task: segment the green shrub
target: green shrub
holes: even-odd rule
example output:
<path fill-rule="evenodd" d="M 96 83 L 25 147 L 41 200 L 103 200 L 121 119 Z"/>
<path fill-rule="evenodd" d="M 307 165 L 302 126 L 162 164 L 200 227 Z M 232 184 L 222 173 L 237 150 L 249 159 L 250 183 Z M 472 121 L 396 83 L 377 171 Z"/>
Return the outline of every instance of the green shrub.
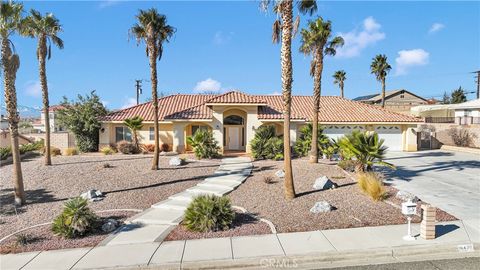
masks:
<path fill-rule="evenodd" d="M 78 155 L 78 150 L 75 148 L 68 148 L 64 150 L 64 155 L 69 156 Z"/>
<path fill-rule="evenodd" d="M 337 165 L 341 168 L 346 171 L 351 172 L 355 171 L 356 165 L 357 163 L 355 161 L 351 160 L 340 160 Z"/>
<path fill-rule="evenodd" d="M 22 145 L 20 145 L 19 150 L 21 154 L 28 152 L 30 152 L 40 150 L 43 148 L 44 142 L 45 141 L 41 140 L 35 142 Z"/>
<path fill-rule="evenodd" d="M 185 211 L 185 215 L 184 224 L 188 230 L 199 232 L 205 232 L 223 230 L 229 229 L 233 221 L 235 214 L 231 206 L 230 198 L 226 197 L 220 197 L 213 195 L 201 195 L 193 199 L 193 200 Z"/>
<path fill-rule="evenodd" d="M 64 204 L 64 208 L 61 214 L 54 219 L 52 227 L 52 230 L 54 234 L 68 238 L 72 238 L 83 235 L 92 230 L 95 223 L 98 217 L 89 209 L 87 200 L 80 197 L 76 197 L 68 201 Z"/>
<path fill-rule="evenodd" d="M 294 148 L 295 153 L 299 156 L 307 156 L 311 150 L 312 130 L 312 124 L 310 123 L 300 128 L 300 134 L 298 138 L 295 143 Z M 327 147 L 332 145 L 329 138 L 323 134 L 323 130 L 319 126 L 317 135 L 318 147 L 319 154 L 321 154 L 323 149 L 327 148 Z"/>
<path fill-rule="evenodd" d="M 275 131 L 275 126 L 271 125 L 266 125 L 258 128 L 255 133 L 254 137 L 251 141 L 251 146 L 252 156 L 256 159 L 274 159 L 276 160 L 283 159 L 284 146 L 283 143 L 283 136 L 276 136 Z"/>
<path fill-rule="evenodd" d="M 11 151 L 10 147 L 1 147 L 0 150 L 0 159 L 2 160 L 6 159 L 11 155 Z"/>
<path fill-rule="evenodd" d="M 206 130 L 198 129 L 193 136 L 187 136 L 187 143 L 192 146 L 195 155 L 198 159 L 207 158 L 214 158 L 219 156 L 219 152 L 220 148 L 217 141 L 213 137 L 213 132 Z"/>
<path fill-rule="evenodd" d="M 108 146 L 104 146 L 106 147 L 102 147 L 100 151 L 102 153 L 105 155 L 110 155 L 115 153 L 115 151 L 112 147 Z"/>
<path fill-rule="evenodd" d="M 385 199 L 387 194 L 386 190 L 385 188 L 381 177 L 375 173 L 371 172 L 367 172 L 369 173 L 359 173 L 357 176 L 358 185 L 363 192 L 369 196 L 375 201 L 379 201 Z"/>
<path fill-rule="evenodd" d="M 139 150 L 134 143 L 126 141 L 121 141 L 117 143 L 117 147 L 118 151 L 124 154 L 135 154 L 139 153 Z"/>

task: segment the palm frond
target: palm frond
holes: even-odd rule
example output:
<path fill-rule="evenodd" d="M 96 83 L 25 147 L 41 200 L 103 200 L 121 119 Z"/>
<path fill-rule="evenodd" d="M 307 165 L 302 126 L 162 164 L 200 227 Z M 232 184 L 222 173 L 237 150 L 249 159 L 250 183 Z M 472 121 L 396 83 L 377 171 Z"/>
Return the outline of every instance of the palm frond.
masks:
<path fill-rule="evenodd" d="M 282 30 L 281 29 L 281 24 L 280 20 L 275 20 L 275 21 L 272 27 L 272 42 L 275 43 L 279 43 L 281 35 Z"/>
<path fill-rule="evenodd" d="M 315 0 L 299 0 L 297 3 L 299 11 L 304 14 L 308 14 L 307 13 L 311 16 L 316 10 L 317 12 L 317 4 Z"/>

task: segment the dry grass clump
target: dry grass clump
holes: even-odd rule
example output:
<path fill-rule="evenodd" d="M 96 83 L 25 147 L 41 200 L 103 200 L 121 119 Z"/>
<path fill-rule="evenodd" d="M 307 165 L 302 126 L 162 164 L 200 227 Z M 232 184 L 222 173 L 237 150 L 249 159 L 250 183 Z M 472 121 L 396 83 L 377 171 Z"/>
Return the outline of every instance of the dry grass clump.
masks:
<path fill-rule="evenodd" d="M 357 178 L 359 187 L 361 190 L 375 201 L 380 201 L 385 199 L 387 195 L 387 192 L 384 186 L 382 177 L 376 173 L 370 172 L 365 173 L 358 173 Z"/>
<path fill-rule="evenodd" d="M 263 179 L 264 183 L 269 184 L 275 183 L 274 182 L 274 178 L 271 176 L 263 176 Z"/>
<path fill-rule="evenodd" d="M 103 146 L 100 150 L 100 152 L 101 152 L 105 155 L 110 155 L 115 153 L 115 151 L 112 147 L 108 146 L 104 147 Z"/>
<path fill-rule="evenodd" d="M 51 147 L 50 150 L 50 152 L 51 156 L 56 157 L 54 156 L 59 156 L 61 155 L 61 151 L 60 149 L 55 147 Z"/>
<path fill-rule="evenodd" d="M 64 150 L 64 154 L 65 156 L 69 156 L 78 155 L 78 150 L 75 148 L 68 148 Z"/>

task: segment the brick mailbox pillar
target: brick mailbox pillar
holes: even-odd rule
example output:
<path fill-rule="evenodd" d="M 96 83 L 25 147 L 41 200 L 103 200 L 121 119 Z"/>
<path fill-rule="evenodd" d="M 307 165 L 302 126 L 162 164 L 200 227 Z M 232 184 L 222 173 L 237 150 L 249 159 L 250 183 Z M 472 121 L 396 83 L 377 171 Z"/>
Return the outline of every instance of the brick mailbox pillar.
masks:
<path fill-rule="evenodd" d="M 422 219 L 420 229 L 420 233 L 421 237 L 427 240 L 435 239 L 435 230 L 436 212 L 436 208 L 431 206 L 432 205 L 422 205 L 421 207 Z"/>

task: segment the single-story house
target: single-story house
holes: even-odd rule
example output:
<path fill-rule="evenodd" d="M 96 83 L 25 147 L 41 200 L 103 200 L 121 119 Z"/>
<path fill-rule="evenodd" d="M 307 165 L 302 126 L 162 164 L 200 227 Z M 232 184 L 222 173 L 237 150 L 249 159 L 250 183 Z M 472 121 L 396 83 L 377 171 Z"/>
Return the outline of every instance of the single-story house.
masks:
<path fill-rule="evenodd" d="M 196 130 L 204 128 L 212 131 L 215 138 L 219 143 L 223 151 L 244 151 L 249 152 L 250 142 L 254 136 L 256 129 L 263 125 L 275 125 L 278 136 L 283 134 L 283 100 L 281 95 L 252 95 L 237 91 L 232 91 L 217 95 L 195 94 L 177 94 L 164 97 L 159 99 L 159 115 L 160 141 L 169 145 L 172 150 L 181 153 L 192 149 L 186 142 L 186 137 L 192 135 Z M 391 151 L 417 151 L 416 133 L 414 129 L 421 120 L 417 118 L 397 113 L 375 106 L 349 100 L 334 96 L 322 96 L 319 114 L 319 121 L 325 133 L 332 138 L 337 138 L 356 129 L 377 131 Z M 148 102 L 110 113 L 102 118 L 99 140 L 100 147 L 107 146 L 122 140 L 131 140 L 131 134 L 129 130 L 123 123 L 125 119 L 137 116 L 144 118 L 144 126 L 139 133 L 142 143 L 149 144 L 154 144 L 153 107 L 152 102 Z M 292 107 L 290 133 L 291 137 L 291 145 L 293 145 L 300 132 L 300 128 L 311 120 L 311 115 L 313 100 L 312 96 L 292 96 Z"/>
<path fill-rule="evenodd" d="M 395 90 L 385 91 L 385 108 L 389 110 L 405 114 L 410 114 L 410 108 L 415 106 L 427 104 L 430 102 L 428 100 L 405 89 Z M 381 93 L 377 93 L 369 95 L 360 96 L 353 99 L 353 100 L 368 104 L 376 105 L 380 106 L 382 102 L 382 97 Z"/>
<path fill-rule="evenodd" d="M 475 99 L 467 102 L 456 104 L 426 105 L 418 106 L 411 108 L 411 114 L 416 116 L 425 118 L 425 122 L 430 123 L 453 123 L 466 125 L 475 124 L 480 124 L 480 99 Z"/>

